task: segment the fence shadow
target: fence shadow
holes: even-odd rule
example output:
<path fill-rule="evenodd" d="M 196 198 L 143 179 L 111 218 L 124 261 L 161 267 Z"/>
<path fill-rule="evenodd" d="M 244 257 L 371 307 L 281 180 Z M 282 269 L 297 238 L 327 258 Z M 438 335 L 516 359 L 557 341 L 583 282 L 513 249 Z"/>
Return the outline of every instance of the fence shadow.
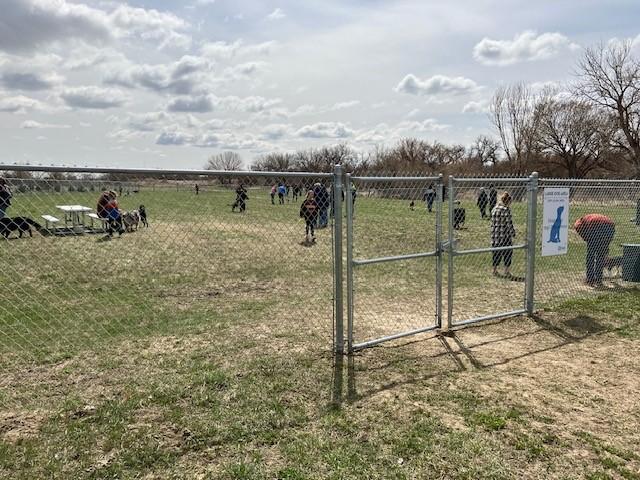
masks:
<path fill-rule="evenodd" d="M 518 317 L 441 333 L 430 337 L 399 343 L 382 345 L 348 356 L 336 356 L 334 363 L 332 400 L 335 406 L 340 406 L 342 402 L 357 403 L 378 394 L 442 377 L 495 368 L 521 359 L 543 354 L 582 342 L 592 337 L 618 331 L 622 326 L 605 326 L 591 316 L 580 315 L 553 322 L 540 315 L 529 317 Z M 474 337 L 483 335 L 482 329 L 491 328 L 490 339 L 477 341 Z M 545 337 L 542 347 L 532 338 L 541 335 Z M 508 326 L 510 330 L 496 334 L 495 327 Z M 511 327 L 516 325 L 527 330 L 514 333 Z M 344 376 L 348 387 L 344 389 Z"/>

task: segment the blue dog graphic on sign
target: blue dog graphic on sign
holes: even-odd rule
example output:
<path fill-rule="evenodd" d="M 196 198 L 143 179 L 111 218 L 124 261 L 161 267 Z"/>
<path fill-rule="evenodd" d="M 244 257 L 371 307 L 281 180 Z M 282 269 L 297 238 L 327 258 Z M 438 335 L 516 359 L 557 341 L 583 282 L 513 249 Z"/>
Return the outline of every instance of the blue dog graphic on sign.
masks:
<path fill-rule="evenodd" d="M 562 223 L 562 214 L 564 210 L 563 206 L 557 207 L 557 215 L 555 220 L 551 228 L 550 233 L 550 237 L 547 243 L 561 243 L 560 236 L 560 231 Z"/>

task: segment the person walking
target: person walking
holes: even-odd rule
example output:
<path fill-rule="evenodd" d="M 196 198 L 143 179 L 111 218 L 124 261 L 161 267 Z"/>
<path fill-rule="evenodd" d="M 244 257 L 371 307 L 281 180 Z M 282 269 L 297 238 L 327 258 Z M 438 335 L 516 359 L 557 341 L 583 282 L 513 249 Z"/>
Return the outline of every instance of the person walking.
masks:
<path fill-rule="evenodd" d="M 317 223 L 318 223 L 318 228 L 326 228 L 328 224 L 328 210 L 330 202 L 330 197 L 328 192 L 326 188 L 320 183 L 316 182 L 313 189 L 315 201 L 316 201 L 319 211 Z"/>
<path fill-rule="evenodd" d="M 513 224 L 510 206 L 512 198 L 508 192 L 504 192 L 500 197 L 500 201 L 491 212 L 491 239 L 492 247 L 508 247 L 513 245 L 513 238 L 517 235 Z M 498 268 L 502 262 L 504 265 L 504 273 L 507 278 L 511 277 L 510 270 L 512 262 L 513 249 L 506 249 L 504 250 L 494 251 L 492 257 L 493 275 L 498 275 Z"/>
<path fill-rule="evenodd" d="M 235 208 L 239 208 L 240 213 L 245 212 L 246 208 L 246 200 L 249 198 L 246 190 L 243 184 L 239 184 L 239 185 L 236 189 L 236 198 L 235 202 L 232 206 L 232 212 L 235 212 Z"/>
<path fill-rule="evenodd" d="M 497 204 L 497 191 L 492 183 L 489 187 L 488 196 L 488 201 L 489 211 L 491 215 L 491 213 Z"/>
<path fill-rule="evenodd" d="M 432 211 L 433 204 L 435 200 L 436 196 L 436 192 L 433 184 L 430 184 L 424 194 L 423 199 L 425 201 L 428 212 L 431 213 Z"/>
<path fill-rule="evenodd" d="M 319 210 L 318 205 L 315 199 L 315 195 L 313 191 L 309 190 L 306 198 L 301 205 L 300 210 L 300 217 L 305 220 L 305 232 L 306 236 L 305 238 L 306 242 L 309 242 L 311 237 L 311 242 L 315 242 L 315 226 Z"/>
<path fill-rule="evenodd" d="M 614 237 L 615 233 L 615 225 L 612 219 L 602 214 L 591 213 L 583 216 L 575 222 L 574 227 L 579 236 L 586 242 L 587 249 L 586 256 L 586 275 L 585 284 L 592 286 L 598 286 L 602 284 L 603 272 L 606 259 L 609 253 L 610 244 Z"/>
<path fill-rule="evenodd" d="M 2 177 L 0 177 L 0 218 L 4 218 L 6 214 L 6 210 L 11 206 L 11 200 L 13 196 L 11 191 L 6 180 Z"/>
<path fill-rule="evenodd" d="M 481 186 L 480 191 L 477 200 L 477 205 L 479 209 L 481 214 L 481 218 L 483 219 L 487 217 L 486 209 L 489 202 L 488 196 L 486 191 L 483 186 L 482 188 Z"/>

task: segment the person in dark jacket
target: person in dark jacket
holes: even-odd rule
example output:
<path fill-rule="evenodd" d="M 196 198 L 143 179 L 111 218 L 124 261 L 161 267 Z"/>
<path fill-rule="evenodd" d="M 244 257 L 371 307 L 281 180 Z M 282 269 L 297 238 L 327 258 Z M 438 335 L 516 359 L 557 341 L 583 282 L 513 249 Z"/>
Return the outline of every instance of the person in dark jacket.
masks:
<path fill-rule="evenodd" d="M 309 242 L 311 234 L 311 241 L 315 243 L 315 233 L 314 229 L 317 219 L 319 211 L 319 207 L 316 201 L 314 192 L 311 189 L 307 194 L 306 198 L 301 205 L 300 210 L 300 217 L 305 220 L 305 232 L 306 236 L 305 240 Z"/>
<path fill-rule="evenodd" d="M 427 208 L 429 213 L 433 212 L 432 211 L 433 204 L 436 198 L 436 191 L 433 184 L 430 184 L 424 194 L 423 199 L 426 203 Z"/>
<path fill-rule="evenodd" d="M 318 182 L 314 184 L 313 192 L 315 200 L 319 210 L 318 217 L 318 228 L 326 228 L 328 224 L 328 211 L 330 203 L 330 198 L 329 194 L 327 190 L 321 183 Z"/>
<path fill-rule="evenodd" d="M 498 203 L 497 196 L 497 191 L 492 183 L 489 187 L 488 195 L 489 209 L 490 214 Z"/>
<path fill-rule="evenodd" d="M 4 218 L 6 214 L 6 211 L 9 207 L 11 205 L 12 193 L 5 179 L 0 176 L 0 218 Z"/>
<path fill-rule="evenodd" d="M 480 190 L 477 201 L 477 205 L 480 211 L 482 219 L 486 218 L 487 216 L 486 209 L 488 205 L 489 201 L 488 196 L 486 190 L 482 187 Z"/>
<path fill-rule="evenodd" d="M 594 213 L 585 215 L 575 222 L 574 227 L 579 236 L 585 241 L 587 246 L 586 261 L 586 283 L 591 286 L 597 286 L 602 284 L 603 273 L 605 262 L 609 252 L 609 246 L 615 235 L 615 224 L 610 218 L 604 215 Z"/>
<path fill-rule="evenodd" d="M 232 212 L 234 212 L 237 207 L 242 214 L 246 209 L 246 201 L 249 197 L 248 196 L 247 191 L 243 185 L 244 184 L 240 184 L 237 188 L 235 192 L 236 192 L 236 198 L 235 202 L 232 206 Z"/>

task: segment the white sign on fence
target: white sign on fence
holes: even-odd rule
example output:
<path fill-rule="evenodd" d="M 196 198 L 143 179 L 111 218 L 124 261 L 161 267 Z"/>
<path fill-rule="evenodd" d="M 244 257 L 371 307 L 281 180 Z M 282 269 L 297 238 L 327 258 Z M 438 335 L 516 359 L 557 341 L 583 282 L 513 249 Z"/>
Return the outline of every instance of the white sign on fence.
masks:
<path fill-rule="evenodd" d="M 544 188 L 542 243 L 542 256 L 563 255 L 567 253 L 568 247 L 569 199 L 570 189 L 566 187 L 556 187 L 552 188 Z"/>

